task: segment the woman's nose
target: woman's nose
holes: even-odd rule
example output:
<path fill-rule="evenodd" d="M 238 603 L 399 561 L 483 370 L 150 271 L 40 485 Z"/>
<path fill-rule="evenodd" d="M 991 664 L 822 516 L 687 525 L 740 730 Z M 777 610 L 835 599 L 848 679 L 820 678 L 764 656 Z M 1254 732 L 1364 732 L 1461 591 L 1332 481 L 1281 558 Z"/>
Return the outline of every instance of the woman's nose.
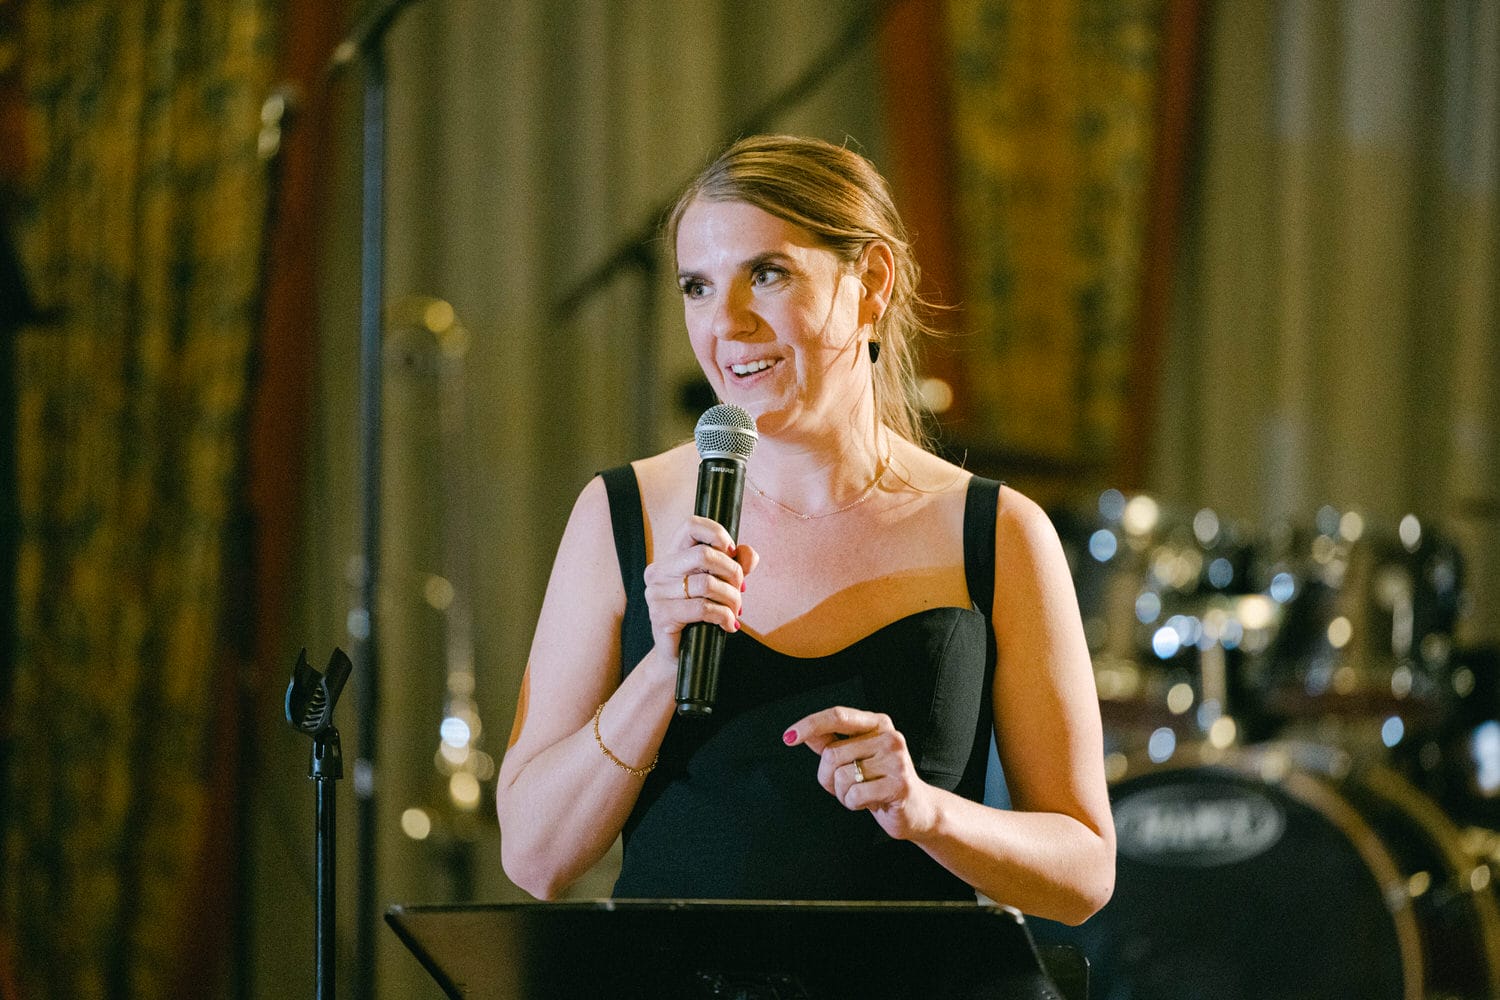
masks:
<path fill-rule="evenodd" d="M 720 296 L 714 312 L 712 332 L 719 339 L 731 339 L 754 333 L 759 320 L 754 312 L 750 288 L 738 282 L 728 286 L 724 294 Z"/>

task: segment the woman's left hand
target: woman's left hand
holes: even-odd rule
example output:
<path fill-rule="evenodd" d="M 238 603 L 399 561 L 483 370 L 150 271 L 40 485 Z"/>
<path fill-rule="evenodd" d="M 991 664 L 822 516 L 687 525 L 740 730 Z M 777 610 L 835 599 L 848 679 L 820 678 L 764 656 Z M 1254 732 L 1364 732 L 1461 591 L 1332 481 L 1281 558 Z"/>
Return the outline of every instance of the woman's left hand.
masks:
<path fill-rule="evenodd" d="M 818 783 L 849 810 L 868 810 L 887 833 L 895 839 L 910 839 L 931 828 L 935 821 L 934 789 L 919 777 L 904 738 L 887 715 L 839 706 L 806 716 L 787 729 L 782 738 L 788 746 L 805 745 L 820 755 Z"/>

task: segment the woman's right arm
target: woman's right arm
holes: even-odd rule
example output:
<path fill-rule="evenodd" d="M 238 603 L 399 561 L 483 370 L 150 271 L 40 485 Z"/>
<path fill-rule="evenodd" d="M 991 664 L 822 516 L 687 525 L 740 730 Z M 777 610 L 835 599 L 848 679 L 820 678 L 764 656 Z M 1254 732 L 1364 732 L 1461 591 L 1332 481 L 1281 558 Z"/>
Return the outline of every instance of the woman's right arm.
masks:
<path fill-rule="evenodd" d="M 620 633 L 626 603 L 603 481 L 596 476 L 579 495 L 562 540 L 545 596 L 523 684 L 510 746 L 500 768 L 497 795 L 503 866 L 512 882 L 538 898 L 553 899 L 601 858 L 622 829 L 645 780 L 616 764 L 601 752 L 600 741 L 623 763 L 640 769 L 653 761 L 673 715 L 678 633 L 687 622 L 706 619 L 732 628 L 744 573 L 727 552 L 734 548 L 721 527 L 692 517 L 646 570 L 646 595 L 656 642 L 651 652 L 620 682 Z M 702 596 L 684 599 L 681 580 L 695 574 L 692 586 Z M 594 714 L 600 704 L 599 739 L 595 739 Z"/>

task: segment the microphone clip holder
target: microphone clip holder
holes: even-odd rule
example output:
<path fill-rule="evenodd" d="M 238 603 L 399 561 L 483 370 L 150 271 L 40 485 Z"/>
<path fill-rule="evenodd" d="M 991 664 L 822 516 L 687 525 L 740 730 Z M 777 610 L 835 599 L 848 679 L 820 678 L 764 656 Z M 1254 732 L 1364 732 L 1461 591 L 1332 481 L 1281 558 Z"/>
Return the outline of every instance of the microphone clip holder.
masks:
<path fill-rule="evenodd" d="M 332 723 L 335 705 L 352 670 L 351 660 L 341 649 L 335 648 L 325 672 L 320 673 L 308 664 L 305 648 L 300 654 L 287 690 L 285 704 L 286 719 L 293 728 L 313 737 L 309 777 L 315 782 L 316 798 L 315 863 L 316 872 L 315 971 L 315 1000 L 335 1000 L 335 831 L 336 809 L 335 782 L 343 776 L 342 750 L 338 730 Z"/>
<path fill-rule="evenodd" d="M 291 727 L 312 737 L 314 746 L 309 776 L 314 779 L 342 779 L 342 757 L 338 731 L 333 725 L 333 710 L 352 670 L 352 662 L 341 649 L 335 647 L 325 673 L 320 673 L 308 663 L 305 648 L 301 651 L 286 693 L 285 716 Z"/>

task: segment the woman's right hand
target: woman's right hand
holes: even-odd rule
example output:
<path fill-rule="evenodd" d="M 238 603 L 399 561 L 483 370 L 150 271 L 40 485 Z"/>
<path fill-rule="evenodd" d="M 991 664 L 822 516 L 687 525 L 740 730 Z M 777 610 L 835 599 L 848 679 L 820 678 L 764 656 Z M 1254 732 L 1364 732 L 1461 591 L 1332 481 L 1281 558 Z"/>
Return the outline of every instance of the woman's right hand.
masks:
<path fill-rule="evenodd" d="M 735 545 L 727 531 L 713 520 L 695 514 L 684 521 L 665 546 L 658 549 L 658 558 L 644 571 L 645 593 L 655 643 L 654 654 L 676 670 L 681 632 L 688 624 L 701 621 L 711 623 L 730 633 L 738 629 L 745 579 L 758 563 L 758 556 L 750 545 Z"/>

